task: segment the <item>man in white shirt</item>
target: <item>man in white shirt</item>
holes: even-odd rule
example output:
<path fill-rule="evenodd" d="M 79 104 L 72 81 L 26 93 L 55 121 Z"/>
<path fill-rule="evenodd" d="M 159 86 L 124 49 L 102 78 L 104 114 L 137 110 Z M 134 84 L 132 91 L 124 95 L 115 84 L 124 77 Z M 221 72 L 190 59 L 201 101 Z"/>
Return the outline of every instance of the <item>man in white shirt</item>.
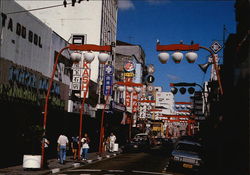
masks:
<path fill-rule="evenodd" d="M 109 138 L 110 140 L 110 152 L 113 152 L 114 146 L 116 139 L 116 137 L 112 132 Z"/>
<path fill-rule="evenodd" d="M 58 145 L 58 149 L 60 156 L 60 164 L 64 164 L 66 159 L 66 149 L 67 145 L 69 142 L 67 136 L 66 136 L 63 134 L 61 134 L 58 139 L 57 141 Z"/>

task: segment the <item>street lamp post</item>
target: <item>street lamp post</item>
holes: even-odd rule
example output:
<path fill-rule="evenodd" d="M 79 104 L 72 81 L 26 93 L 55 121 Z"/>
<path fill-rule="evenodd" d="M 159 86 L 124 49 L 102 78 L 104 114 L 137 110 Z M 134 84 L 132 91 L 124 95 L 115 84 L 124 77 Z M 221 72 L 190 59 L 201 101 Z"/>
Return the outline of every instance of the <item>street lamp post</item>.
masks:
<path fill-rule="evenodd" d="M 112 47 L 108 45 L 104 46 L 95 45 L 91 44 L 80 45 L 70 44 L 71 45 L 65 47 L 61 49 L 59 53 L 57 54 L 55 62 L 53 67 L 52 74 L 50 78 L 49 84 L 45 100 L 44 110 L 43 123 L 43 129 L 46 130 L 47 120 L 48 108 L 48 104 L 50 93 L 53 83 L 54 77 L 56 70 L 59 58 L 63 51 L 67 49 L 73 51 L 87 51 L 85 57 L 85 61 L 90 63 L 95 57 L 94 53 L 90 52 L 92 51 L 105 52 L 112 52 Z M 80 119 L 79 134 L 78 155 L 78 159 L 80 159 L 80 142 L 82 135 L 82 118 L 84 110 L 84 105 L 87 93 L 88 93 L 88 89 L 89 81 L 87 81 L 86 88 L 87 86 L 86 92 L 85 90 L 80 111 Z M 109 56 L 105 53 L 100 53 L 98 57 L 100 63 L 105 63 L 107 60 Z M 81 54 L 76 52 L 71 53 L 71 57 L 74 61 L 78 61 L 78 63 L 81 59 Z M 44 142 L 42 146 L 41 167 L 43 168 L 44 160 Z"/>
<path fill-rule="evenodd" d="M 106 107 L 106 106 L 108 102 L 109 97 L 113 88 L 113 87 L 117 85 L 118 87 L 117 89 L 121 91 L 124 91 L 125 90 L 124 86 L 129 87 L 131 92 L 132 92 L 134 89 L 136 93 L 138 93 L 142 90 L 139 88 L 143 86 L 143 84 L 131 82 L 130 81 L 124 82 L 118 81 L 120 82 L 117 82 L 113 83 L 109 89 L 108 94 L 107 94 L 105 102 L 102 113 L 101 122 L 99 144 L 99 154 L 102 154 L 103 150 L 103 146 L 104 132 L 104 128 L 103 124 L 104 122 L 104 118 Z"/>
<path fill-rule="evenodd" d="M 187 59 L 189 63 L 194 63 L 197 58 L 198 57 L 196 53 L 192 51 L 194 51 L 198 51 L 199 49 L 203 49 L 209 52 L 212 56 L 213 62 L 217 77 L 219 86 L 219 89 L 222 96 L 223 94 L 223 90 L 221 81 L 219 71 L 216 60 L 215 56 L 211 50 L 210 49 L 203 46 L 201 46 L 198 44 L 187 45 L 183 44 L 177 44 L 165 45 L 161 45 L 160 46 L 159 41 L 156 46 L 156 50 L 159 51 L 177 51 L 172 55 L 175 62 L 178 63 L 182 60 L 183 56 L 184 55 L 180 52 L 178 51 L 190 51 L 192 52 L 187 53 L 186 56 Z M 160 60 L 163 64 L 167 62 L 170 56 L 168 53 L 164 52 L 163 52 L 158 55 L 158 56 Z"/>

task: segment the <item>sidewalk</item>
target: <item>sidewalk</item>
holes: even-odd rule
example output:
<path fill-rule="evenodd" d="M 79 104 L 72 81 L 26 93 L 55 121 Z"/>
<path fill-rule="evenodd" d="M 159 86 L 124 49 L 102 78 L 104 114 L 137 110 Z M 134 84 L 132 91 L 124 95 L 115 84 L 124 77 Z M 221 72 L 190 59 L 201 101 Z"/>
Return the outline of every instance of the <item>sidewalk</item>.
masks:
<path fill-rule="evenodd" d="M 97 152 L 93 152 L 88 154 L 88 158 L 89 157 L 87 161 L 83 161 L 73 160 L 73 157 L 71 156 L 67 156 L 65 164 L 60 164 L 57 159 L 52 159 L 48 160 L 49 164 L 49 169 L 25 169 L 20 165 L 6 168 L 0 169 L 0 175 L 41 175 L 57 173 L 64 170 L 81 166 L 87 164 L 103 160 L 116 156 L 121 153 L 121 149 L 117 152 L 112 153 L 106 152 L 102 153 L 102 154 L 100 157 Z"/>

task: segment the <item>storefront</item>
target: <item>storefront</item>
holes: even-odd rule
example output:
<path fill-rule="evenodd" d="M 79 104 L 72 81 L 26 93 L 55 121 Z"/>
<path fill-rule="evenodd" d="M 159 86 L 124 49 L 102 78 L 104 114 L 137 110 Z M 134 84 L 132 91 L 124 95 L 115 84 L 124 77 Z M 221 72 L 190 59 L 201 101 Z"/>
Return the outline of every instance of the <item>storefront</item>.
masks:
<path fill-rule="evenodd" d="M 4 142 L 0 150 L 1 157 L 0 162 L 2 162 L 0 166 L 3 167 L 22 163 L 22 156 L 29 148 L 26 143 L 27 137 L 29 130 L 32 126 L 42 126 L 43 122 L 43 116 L 45 96 L 48 88 L 48 83 L 50 78 L 56 55 L 62 48 L 69 44 L 38 19 L 29 13 L 22 15 L 12 13 L 25 10 L 14 1 L 1 1 L 0 24 L 1 33 L 0 52 L 0 107 L 2 116 L 0 123 L 0 136 Z M 67 113 L 67 105 L 70 80 L 69 71 L 64 68 L 70 66 L 69 54 L 66 52 L 60 57 L 52 87 L 49 102 L 49 108 L 47 120 L 47 129 L 46 131 L 51 142 L 51 148 L 56 150 L 56 140 L 62 129 L 72 132 L 77 131 L 78 127 L 73 127 L 79 122 L 79 118 Z"/>

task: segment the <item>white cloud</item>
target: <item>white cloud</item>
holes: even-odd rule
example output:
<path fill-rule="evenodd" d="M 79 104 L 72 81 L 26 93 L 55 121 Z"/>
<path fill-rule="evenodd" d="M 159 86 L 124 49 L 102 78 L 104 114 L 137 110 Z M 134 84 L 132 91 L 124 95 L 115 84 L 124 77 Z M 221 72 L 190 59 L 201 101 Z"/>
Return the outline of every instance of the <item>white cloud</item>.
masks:
<path fill-rule="evenodd" d="M 169 78 L 171 80 L 180 80 L 181 78 L 177 76 L 171 74 L 167 74 L 167 78 Z"/>
<path fill-rule="evenodd" d="M 128 10 L 136 8 L 135 7 L 132 1 L 130 0 L 119 0 L 118 3 L 118 8 L 121 10 Z"/>

